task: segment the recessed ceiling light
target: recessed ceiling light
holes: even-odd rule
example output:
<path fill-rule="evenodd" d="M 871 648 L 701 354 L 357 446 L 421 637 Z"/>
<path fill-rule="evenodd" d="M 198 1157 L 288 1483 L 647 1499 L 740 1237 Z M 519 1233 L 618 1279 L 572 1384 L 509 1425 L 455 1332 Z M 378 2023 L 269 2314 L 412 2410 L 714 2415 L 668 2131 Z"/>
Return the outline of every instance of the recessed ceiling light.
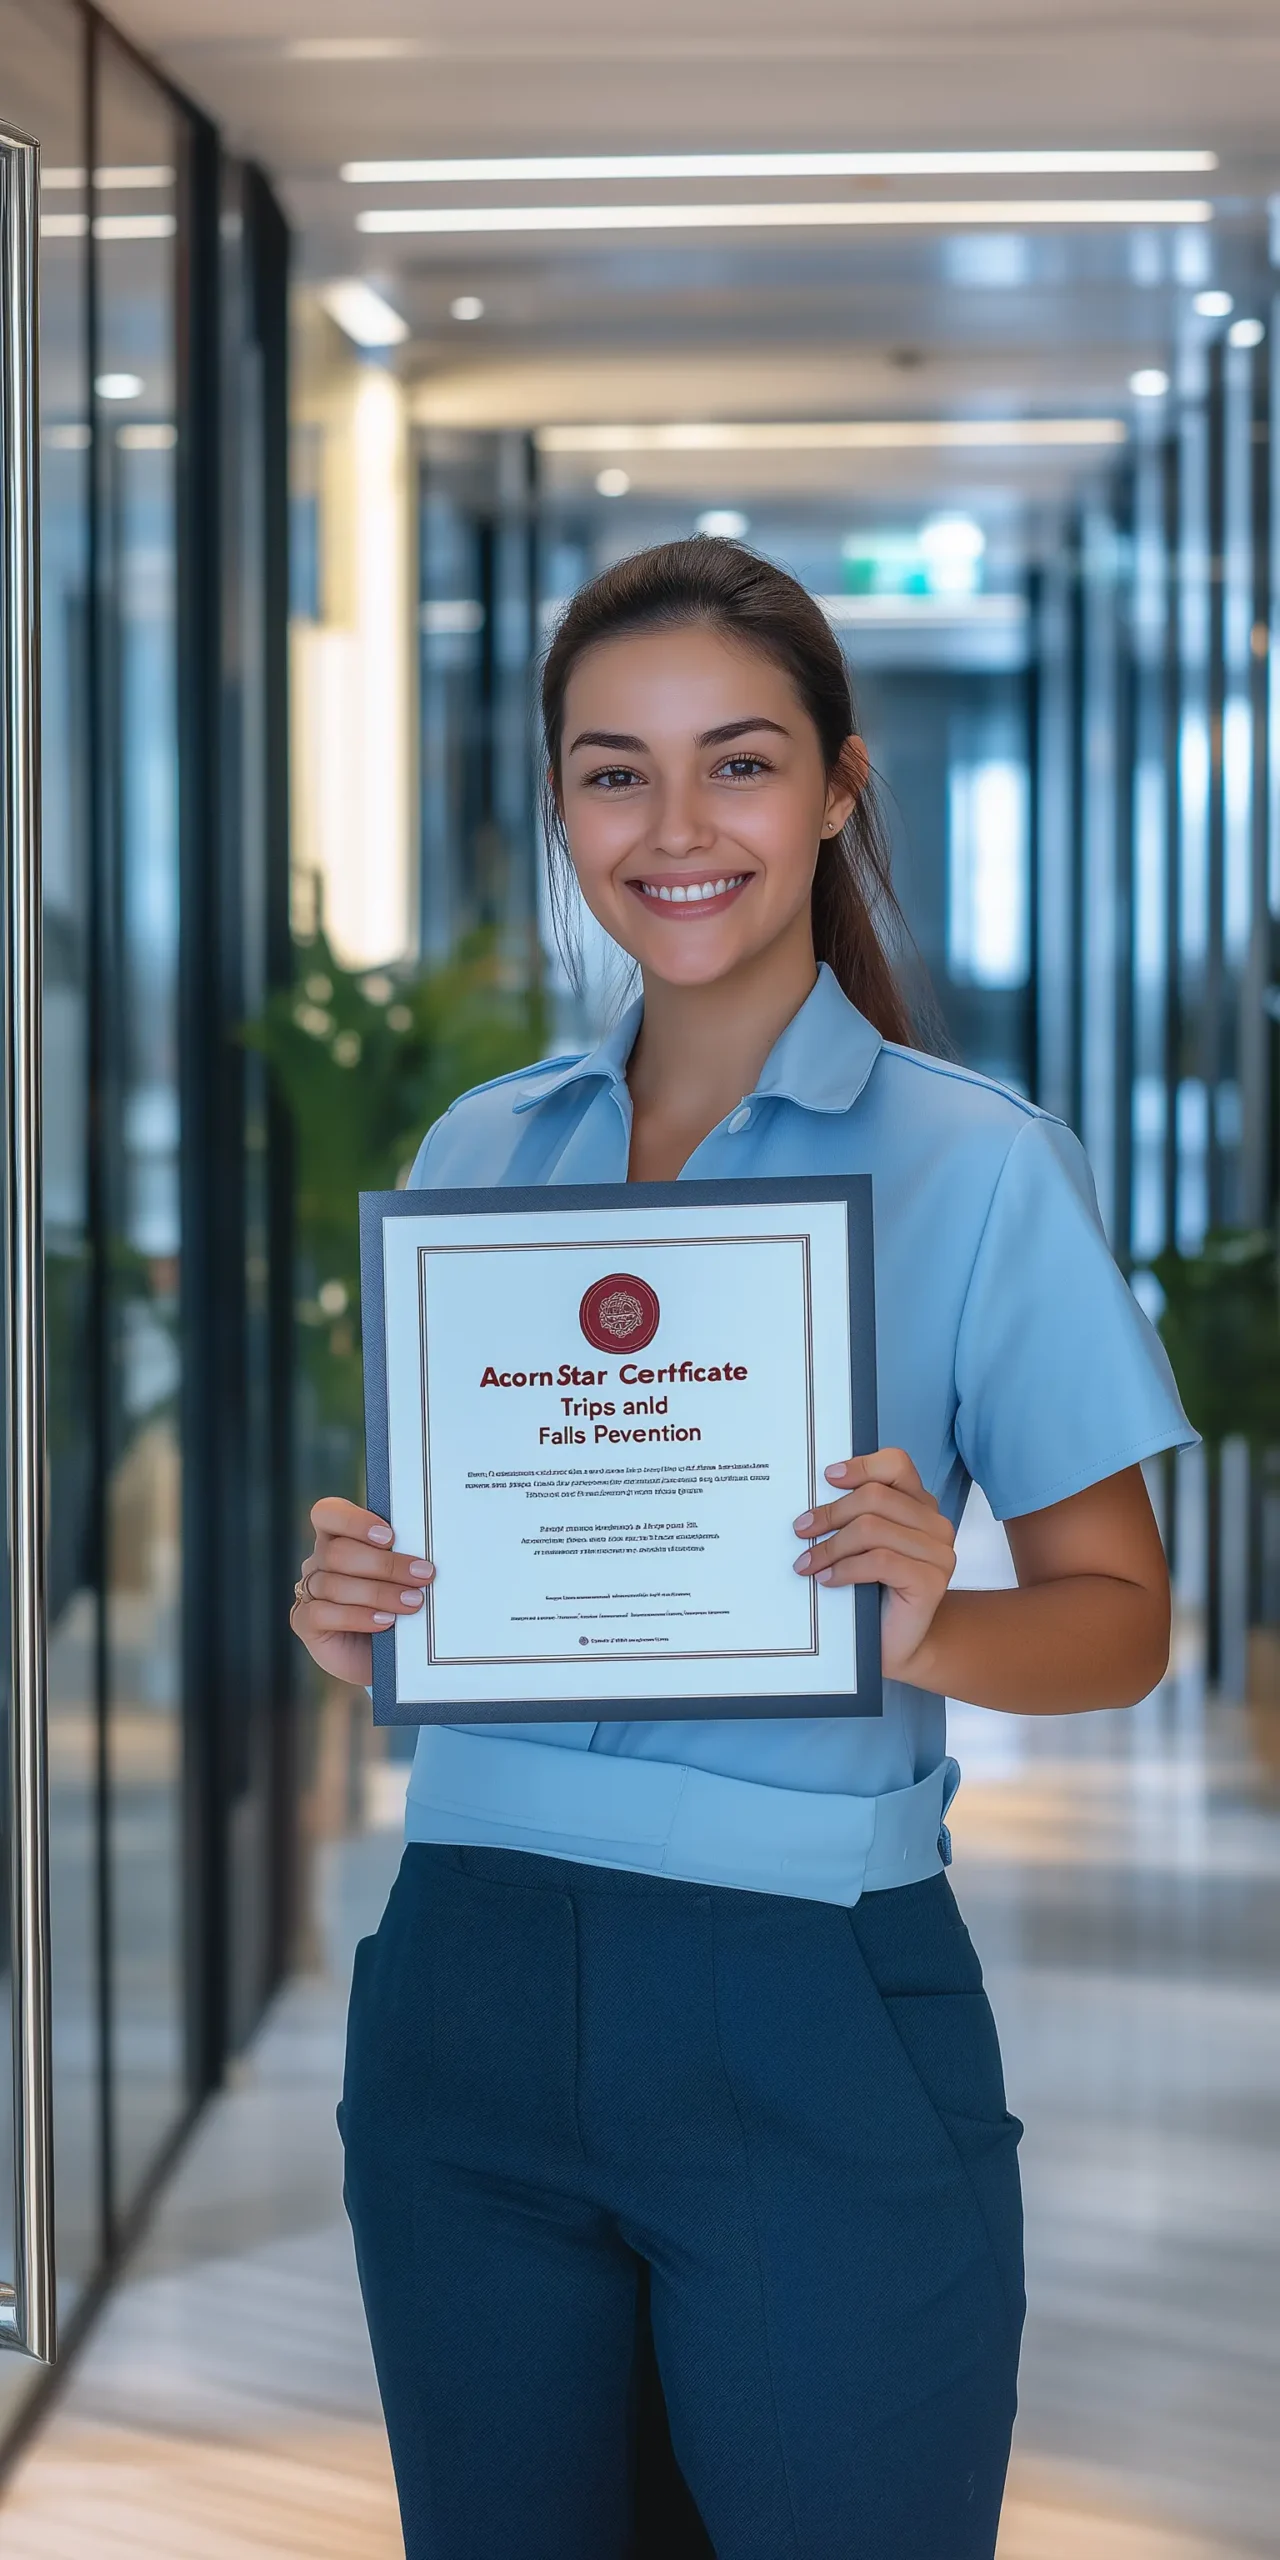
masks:
<path fill-rule="evenodd" d="M 1158 367 L 1139 368 L 1130 375 L 1128 386 L 1131 393 L 1140 398 L 1159 398 L 1164 396 L 1170 388 L 1170 379 L 1167 373 Z"/>
<path fill-rule="evenodd" d="M 986 538 L 982 527 L 970 516 L 958 514 L 938 514 L 921 525 L 918 536 L 920 548 L 928 555 L 939 560 L 974 562 L 982 557 L 986 548 Z"/>
<path fill-rule="evenodd" d="M 421 59 L 427 49 L 419 38 L 361 37 L 356 36 L 287 40 L 281 48 L 284 58 L 292 61 L 337 64 Z"/>
<path fill-rule="evenodd" d="M 1193 309 L 1198 316 L 1208 319 L 1223 319 L 1230 315 L 1234 307 L 1233 296 L 1224 290 L 1210 289 L 1196 293 L 1193 300 Z"/>
<path fill-rule="evenodd" d="M 944 629 L 964 626 L 1015 629 L 1027 622 L 1027 598 L 1016 593 L 983 594 L 975 590 L 949 594 L 908 592 L 818 594 L 815 600 L 835 627 Z"/>
<path fill-rule="evenodd" d="M 1253 317 L 1242 317 L 1232 323 L 1227 333 L 1228 344 L 1234 348 L 1253 349 L 1262 343 L 1266 333 L 1262 321 Z"/>
<path fill-rule="evenodd" d="M 176 217 L 172 212 L 151 214 L 104 214 L 94 216 L 92 227 L 94 237 L 105 242 L 135 242 L 173 238 L 176 233 Z"/>
<path fill-rule="evenodd" d="M 144 388 L 143 378 L 134 373 L 121 371 L 104 373 L 95 378 L 94 388 L 98 398 L 109 402 L 133 400 L 140 396 Z"/>
<path fill-rule="evenodd" d="M 93 236 L 101 241 L 115 243 L 169 239 L 176 235 L 176 216 L 170 212 L 147 214 L 101 214 L 94 217 L 92 225 Z M 90 229 L 89 217 L 83 210 L 64 213 L 41 212 L 40 233 L 42 239 L 86 238 Z"/>
<path fill-rule="evenodd" d="M 407 321 L 372 287 L 360 278 L 336 281 L 321 288 L 318 298 L 330 317 L 357 346 L 368 349 L 382 348 L 402 344 L 410 334 Z"/>
<path fill-rule="evenodd" d="M 942 512 L 927 519 L 919 528 L 915 545 L 923 564 L 930 594 L 969 595 L 977 590 L 982 559 L 986 549 L 986 536 L 980 524 L 970 515 L 959 512 Z"/>
<path fill-rule="evenodd" d="M 115 164 L 96 166 L 93 175 L 94 186 L 99 189 L 155 189 L 173 185 L 176 171 L 170 164 Z M 41 191 L 76 190 L 83 188 L 86 182 L 86 172 L 81 166 L 44 165 L 40 172 Z"/>
<path fill-rule="evenodd" d="M 837 228 L 930 228 L 946 230 L 991 226 L 1013 231 L 1023 227 L 1123 226 L 1158 223 L 1184 226 L 1210 223 L 1214 206 L 1202 199 L 1080 199 L 871 200 L 547 205 L 367 209 L 356 214 L 355 226 L 361 233 L 384 235 L 458 235 L 708 229 Z"/>
<path fill-rule="evenodd" d="M 154 422 L 138 422 L 121 426 L 116 432 L 116 440 L 119 447 L 127 451 L 171 451 L 177 446 L 177 429 L 172 423 Z"/>
<path fill-rule="evenodd" d="M 988 151 L 944 150 L 908 152 L 790 152 L 543 156 L 366 160 L 343 163 L 338 174 L 346 184 L 510 183 L 591 180 L 665 180 L 770 177 L 855 177 L 1149 174 L 1210 171 L 1218 166 L 1216 153 L 1200 150 L 1100 150 Z M 324 48 L 327 58 L 340 58 L 335 42 Z M 308 58 L 320 58 L 320 45 L 307 45 Z"/>
<path fill-rule="evenodd" d="M 482 298 L 471 294 L 464 294 L 456 297 L 450 302 L 450 316 L 457 321 L 465 323 L 477 322 L 483 317 L 485 306 Z"/>
<path fill-rule="evenodd" d="M 707 536 L 732 540 L 741 540 L 749 530 L 749 518 L 737 509 L 709 509 L 695 519 L 696 532 Z"/>
<path fill-rule="evenodd" d="M 680 422 L 644 425 L 596 424 L 546 426 L 535 430 L 535 442 L 542 453 L 596 455 L 676 452 L 775 451 L 902 451 L 916 449 L 984 450 L 1122 445 L 1127 439 L 1123 420 L 1098 416 L 1061 419 L 972 419 Z"/>
<path fill-rule="evenodd" d="M 606 467 L 596 475 L 595 486 L 598 494 L 611 499 L 625 496 L 631 488 L 631 476 L 623 469 L 615 467 Z"/>

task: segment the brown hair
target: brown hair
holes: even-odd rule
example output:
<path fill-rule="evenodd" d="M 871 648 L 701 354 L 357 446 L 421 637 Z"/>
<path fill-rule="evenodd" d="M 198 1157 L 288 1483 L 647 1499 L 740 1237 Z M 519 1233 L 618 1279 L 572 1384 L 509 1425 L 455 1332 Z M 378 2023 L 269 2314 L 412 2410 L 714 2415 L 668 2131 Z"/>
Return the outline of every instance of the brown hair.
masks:
<path fill-rule="evenodd" d="M 858 729 L 850 681 L 842 649 L 818 605 L 796 579 L 741 544 L 718 537 L 700 536 L 653 547 L 624 559 L 584 586 L 569 604 L 555 632 L 544 663 L 541 694 L 547 765 L 546 823 L 558 917 L 564 917 L 564 867 L 569 856 L 559 801 L 565 694 L 573 668 L 591 646 L 625 634 L 700 622 L 759 651 L 787 672 L 817 733 L 828 776 L 835 774 L 846 739 Z M 821 843 L 811 896 L 815 955 L 830 966 L 845 993 L 885 1038 L 910 1045 L 913 1033 L 910 1011 L 881 938 L 886 926 L 894 939 L 908 937 L 891 881 L 890 840 L 874 787 L 868 780 L 841 832 Z"/>

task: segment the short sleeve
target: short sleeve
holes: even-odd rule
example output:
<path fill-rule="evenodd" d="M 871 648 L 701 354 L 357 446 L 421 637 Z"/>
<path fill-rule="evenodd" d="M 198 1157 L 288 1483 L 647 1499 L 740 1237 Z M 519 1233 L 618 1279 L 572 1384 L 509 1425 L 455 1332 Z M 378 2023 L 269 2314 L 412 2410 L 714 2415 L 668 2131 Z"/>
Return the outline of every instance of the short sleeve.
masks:
<path fill-rule="evenodd" d="M 961 1457 L 1000 1520 L 1040 1509 L 1166 1449 L 1192 1445 L 1197 1437 L 1182 1409 L 1164 1347 L 1114 1263 L 1102 1226 L 1087 1158 L 1075 1137 L 1060 1122 L 1035 1117 L 1019 1131 L 997 1181 L 966 1295 L 957 1341 L 955 1438 Z"/>
<path fill-rule="evenodd" d="M 405 1179 L 405 1189 L 434 1188 L 429 1167 L 429 1153 L 433 1141 L 443 1126 L 445 1114 L 431 1125 L 421 1142 Z"/>

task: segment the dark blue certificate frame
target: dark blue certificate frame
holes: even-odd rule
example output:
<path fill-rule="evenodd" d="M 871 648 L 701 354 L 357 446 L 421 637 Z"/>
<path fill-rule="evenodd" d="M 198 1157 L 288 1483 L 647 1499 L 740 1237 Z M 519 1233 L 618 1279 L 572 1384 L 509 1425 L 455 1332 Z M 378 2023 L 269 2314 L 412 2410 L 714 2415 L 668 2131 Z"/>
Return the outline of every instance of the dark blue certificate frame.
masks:
<path fill-rule="evenodd" d="M 387 1221 L 405 1217 L 653 1210 L 676 1207 L 842 1203 L 847 1213 L 851 1333 L 852 1455 L 870 1454 L 878 1445 L 872 1193 L 869 1175 L 727 1181 L 607 1184 L 402 1191 L 360 1194 L 360 1211 L 367 1501 L 371 1511 L 389 1520 L 391 1495 L 386 1361 L 383 1231 Z M 380 1724 L 707 1720 L 751 1718 L 872 1717 L 882 1714 L 879 1586 L 859 1585 L 854 1592 L 859 1689 L 855 1696 L 595 1700 L 584 1696 L 527 1706 L 507 1700 L 453 1702 L 439 1709 L 397 1699 L 395 1629 L 373 1635 L 373 1719 Z"/>

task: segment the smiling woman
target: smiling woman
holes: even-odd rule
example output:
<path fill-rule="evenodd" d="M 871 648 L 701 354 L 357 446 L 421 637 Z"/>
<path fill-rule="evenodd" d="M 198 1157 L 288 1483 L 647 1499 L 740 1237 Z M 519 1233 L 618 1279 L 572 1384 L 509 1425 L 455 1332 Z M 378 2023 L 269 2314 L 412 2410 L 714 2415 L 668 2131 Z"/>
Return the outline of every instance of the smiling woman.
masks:
<path fill-rule="evenodd" d="M 1168 1578 L 1138 1462 L 1191 1437 L 1157 1342 L 1110 1257 L 1076 1141 L 1018 1095 L 915 1049 L 876 920 L 891 910 L 884 842 L 842 655 L 819 608 L 785 573 L 732 542 L 707 537 L 644 552 L 595 578 L 570 605 L 549 648 L 543 683 L 549 836 L 593 916 L 639 967 L 642 996 L 590 1054 L 546 1062 L 463 1095 L 422 1141 L 408 1189 L 752 1182 L 861 1174 L 873 1184 L 879 1449 L 825 1460 L 826 1499 L 777 1524 L 798 1576 L 878 1590 L 883 1712 L 754 1717 L 744 1696 L 677 1723 L 652 1694 L 631 1701 L 640 1721 L 424 1725 L 408 1791 L 406 1856 L 381 1927 L 356 1958 L 343 2104 L 346 2187 L 412 2560 L 499 2549 L 513 2560 L 621 2560 L 631 2537 L 635 2399 L 645 2296 L 675 2454 L 718 2560 L 993 2560 L 1011 2423 L 1023 2301 L 1016 2140 L 978 1965 L 948 1889 L 946 1693 L 1019 1715 L 1128 1703 L 1149 1692 L 1168 1659 Z M 450 1576 L 449 1549 L 397 1552 L 397 1523 L 331 1497 L 317 1502 L 292 1623 L 335 1677 L 368 1681 L 373 1632 L 408 1623 Z M 1018 1588 L 953 1592 L 954 1534 L 972 1478 L 1007 1524 Z M 649 1339 L 644 1280 L 606 1264 L 582 1301 L 582 1332 L 603 1353 Z M 598 1444 L 623 1434 L 605 1401 L 565 1400 Z M 689 1363 L 626 1361 L 622 1383 L 661 1388 Z M 628 1436 L 675 1440 L 687 1426 L 659 1419 Z M 735 1589 L 746 1595 L 752 1563 L 724 1550 Z"/>
<path fill-rule="evenodd" d="M 548 762 L 545 811 L 555 909 L 565 942 L 571 883 L 566 828 L 572 833 L 579 890 L 599 923 L 644 966 L 650 950 L 633 941 L 636 908 L 651 910 L 661 950 L 672 926 L 733 924 L 730 935 L 682 935 L 680 968 L 702 984 L 721 978 L 727 960 L 764 955 L 781 931 L 795 967 L 797 1004 L 811 979 L 813 957 L 828 962 L 844 991 L 887 1039 L 910 1041 L 912 1023 L 882 941 L 906 936 L 891 882 L 889 844 L 857 723 L 845 656 L 820 609 L 795 581 L 736 542 L 700 537 L 654 549 L 619 563 L 574 598 L 552 639 L 543 674 L 542 703 Z M 645 704 L 645 731 L 618 726 L 616 704 Z"/>

